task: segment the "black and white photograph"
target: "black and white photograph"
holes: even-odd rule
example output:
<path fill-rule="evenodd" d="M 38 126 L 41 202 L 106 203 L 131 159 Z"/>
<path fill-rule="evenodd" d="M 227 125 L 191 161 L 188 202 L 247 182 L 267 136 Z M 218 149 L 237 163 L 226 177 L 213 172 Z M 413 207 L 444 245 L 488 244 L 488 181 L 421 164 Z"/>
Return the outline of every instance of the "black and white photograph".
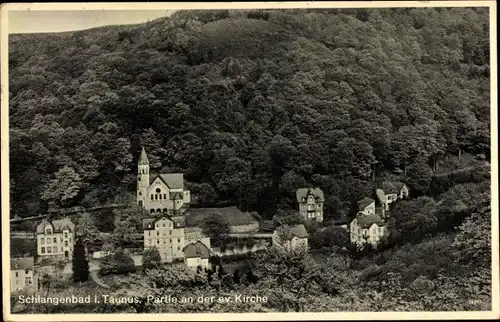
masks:
<path fill-rule="evenodd" d="M 3 310 L 7 321 L 34 321 L 48 319 L 127 321 L 136 313 L 162 321 L 179 319 L 272 320 L 289 315 L 286 319 L 314 319 L 315 313 L 350 314 L 349 319 L 371 319 L 399 317 L 436 318 L 455 313 L 454 318 L 499 318 L 498 257 L 498 187 L 496 55 L 496 2 L 352 2 L 115 4 L 105 8 L 103 4 L 8 4 L 2 7 L 2 173 Z"/>

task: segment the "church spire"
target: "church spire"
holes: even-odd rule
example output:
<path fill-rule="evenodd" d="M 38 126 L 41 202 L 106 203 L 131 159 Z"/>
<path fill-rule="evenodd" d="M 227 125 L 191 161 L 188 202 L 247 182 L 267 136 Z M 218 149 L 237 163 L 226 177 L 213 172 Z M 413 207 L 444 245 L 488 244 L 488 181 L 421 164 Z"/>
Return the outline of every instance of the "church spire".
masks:
<path fill-rule="evenodd" d="M 139 160 L 139 165 L 149 165 L 149 161 L 145 150 L 143 146 L 142 149 L 141 154 Z"/>

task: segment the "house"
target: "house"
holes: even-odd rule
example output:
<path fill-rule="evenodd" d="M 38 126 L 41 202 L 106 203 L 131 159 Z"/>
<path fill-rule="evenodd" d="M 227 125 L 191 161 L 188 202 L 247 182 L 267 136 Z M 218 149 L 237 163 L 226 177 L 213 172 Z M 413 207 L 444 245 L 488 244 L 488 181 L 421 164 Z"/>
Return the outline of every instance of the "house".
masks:
<path fill-rule="evenodd" d="M 138 163 L 137 192 L 137 204 L 151 214 L 156 214 L 167 213 L 170 215 L 175 215 L 182 214 L 187 208 L 191 201 L 190 192 L 185 185 L 182 173 L 164 174 L 158 174 L 156 175 L 150 174 L 149 161 L 145 150 L 143 147 Z"/>
<path fill-rule="evenodd" d="M 160 217 L 143 219 L 144 248 L 157 247 L 163 262 L 172 262 L 176 259 L 183 259 L 184 255 L 183 250 L 186 244 L 201 242 L 208 247 L 210 247 L 210 238 L 204 235 L 201 228 L 195 227 L 186 227 L 181 219 L 177 217 L 170 218 L 166 215 L 161 215 Z"/>
<path fill-rule="evenodd" d="M 183 259 L 183 254 L 182 250 L 185 244 L 184 227 L 174 227 L 174 222 L 165 215 L 155 218 L 147 218 L 143 219 L 144 241 L 144 248 L 153 247 L 157 248 L 161 256 L 162 262 L 170 262 L 178 258 Z"/>
<path fill-rule="evenodd" d="M 202 241 L 198 241 L 187 245 L 183 248 L 184 257 L 184 261 L 187 267 L 195 269 L 199 268 L 206 269 L 210 268 L 209 258 L 210 256 L 210 250 Z"/>
<path fill-rule="evenodd" d="M 305 220 L 315 220 L 321 222 L 323 221 L 323 206 L 325 201 L 323 191 L 319 188 L 300 188 L 296 190 L 296 199 L 299 206 L 299 212 Z"/>
<path fill-rule="evenodd" d="M 380 240 L 387 232 L 385 224 L 383 219 L 379 215 L 375 214 L 371 214 L 367 215 L 360 212 L 352 221 L 350 225 L 350 236 L 351 242 L 359 246 L 361 246 L 368 243 L 374 246 L 376 246 Z"/>
<path fill-rule="evenodd" d="M 404 183 L 400 182 L 392 182 L 386 181 L 382 183 L 380 188 L 376 189 L 376 194 L 380 202 L 383 206 L 385 211 L 389 211 L 389 205 L 399 199 L 403 199 L 409 197 L 409 189 Z"/>
<path fill-rule="evenodd" d="M 291 226 L 284 225 L 277 228 L 274 232 L 272 238 L 273 245 L 277 247 L 288 251 L 292 250 L 303 249 L 308 249 L 308 234 L 303 224 Z"/>
<path fill-rule="evenodd" d="M 63 219 L 50 221 L 45 219 L 36 227 L 37 253 L 40 259 L 47 258 L 56 259 L 71 260 L 75 241 L 75 226 L 69 219 L 65 218 Z"/>
<path fill-rule="evenodd" d="M 375 214 L 376 208 L 375 204 L 375 200 L 371 198 L 367 197 L 364 198 L 358 201 L 357 206 L 358 204 L 358 213 L 363 213 L 364 215 L 368 215 Z"/>
<path fill-rule="evenodd" d="M 11 291 L 17 291 L 29 289 L 35 289 L 35 285 L 34 258 L 32 257 L 23 257 L 21 258 L 11 258 L 10 267 L 10 285 Z"/>

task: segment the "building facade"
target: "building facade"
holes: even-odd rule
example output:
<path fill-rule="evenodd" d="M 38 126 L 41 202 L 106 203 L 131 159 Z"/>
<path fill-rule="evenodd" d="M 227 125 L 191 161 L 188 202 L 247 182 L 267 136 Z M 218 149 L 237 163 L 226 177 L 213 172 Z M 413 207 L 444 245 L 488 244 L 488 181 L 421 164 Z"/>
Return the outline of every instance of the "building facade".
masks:
<path fill-rule="evenodd" d="M 360 212 L 357 217 L 351 222 L 350 227 L 350 235 L 351 243 L 355 244 L 358 246 L 362 246 L 366 244 L 370 244 L 373 246 L 377 246 L 383 236 L 385 236 L 387 232 L 385 224 L 383 220 L 379 215 L 375 214 L 366 215 Z"/>
<path fill-rule="evenodd" d="M 190 191 L 186 187 L 184 183 L 183 174 L 179 173 L 151 175 L 150 170 L 149 161 L 145 150 L 143 147 L 138 164 L 137 191 L 137 204 L 152 214 L 158 214 L 165 213 L 171 215 L 180 215 L 186 210 L 191 201 Z"/>
<path fill-rule="evenodd" d="M 376 210 L 376 207 L 375 200 L 371 198 L 367 197 L 364 198 L 358 201 L 358 213 L 361 213 L 365 215 L 370 215 L 375 214 Z"/>
<path fill-rule="evenodd" d="M 11 258 L 10 269 L 10 286 L 11 292 L 15 291 L 28 290 L 34 290 L 36 285 L 35 277 L 34 264 L 34 257 L 23 257 L 21 258 Z"/>
<path fill-rule="evenodd" d="M 389 211 L 390 205 L 399 199 L 406 199 L 409 195 L 409 189 L 404 183 L 400 182 L 383 182 L 380 188 L 376 189 L 376 194 L 385 211 Z"/>
<path fill-rule="evenodd" d="M 192 243 L 201 242 L 208 248 L 210 248 L 210 238 L 205 236 L 202 232 L 201 228 L 193 227 L 184 227 L 181 220 L 176 220 L 165 215 L 154 218 L 148 218 L 143 220 L 144 238 L 144 248 L 152 247 L 156 247 L 160 254 L 162 261 L 170 263 L 177 259 L 184 259 L 184 254 L 183 250 L 186 245 Z"/>
<path fill-rule="evenodd" d="M 38 225 L 36 231 L 37 249 L 37 253 L 40 258 L 50 258 L 67 260 L 68 261 L 72 259 L 75 240 L 75 225 L 68 219 L 63 219 L 52 221 L 44 220 Z"/>
<path fill-rule="evenodd" d="M 323 221 L 324 200 L 325 202 L 323 191 L 319 188 L 299 188 L 296 192 L 296 198 L 299 208 L 299 212 L 305 220 L 315 220 L 319 222 Z"/>
<path fill-rule="evenodd" d="M 291 226 L 285 225 L 279 227 L 275 230 L 273 234 L 272 239 L 273 246 L 288 251 L 296 250 L 301 249 L 308 249 L 308 234 L 303 224 Z"/>
<path fill-rule="evenodd" d="M 210 255 L 210 250 L 204 243 L 200 241 L 195 241 L 197 242 L 187 244 L 183 249 L 184 255 L 184 261 L 187 267 L 195 270 L 199 268 L 204 269 L 209 269 L 210 267 L 209 259 Z"/>

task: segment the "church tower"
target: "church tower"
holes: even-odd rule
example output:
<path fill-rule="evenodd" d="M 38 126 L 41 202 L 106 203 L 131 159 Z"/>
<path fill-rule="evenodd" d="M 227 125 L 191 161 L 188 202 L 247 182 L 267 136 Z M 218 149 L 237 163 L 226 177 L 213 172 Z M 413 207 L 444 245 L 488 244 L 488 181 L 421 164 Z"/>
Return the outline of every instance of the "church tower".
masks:
<path fill-rule="evenodd" d="M 145 150 L 143 146 L 141 153 L 138 163 L 137 191 L 137 201 L 138 205 L 143 206 L 147 196 L 147 190 L 150 185 L 149 161 Z"/>

